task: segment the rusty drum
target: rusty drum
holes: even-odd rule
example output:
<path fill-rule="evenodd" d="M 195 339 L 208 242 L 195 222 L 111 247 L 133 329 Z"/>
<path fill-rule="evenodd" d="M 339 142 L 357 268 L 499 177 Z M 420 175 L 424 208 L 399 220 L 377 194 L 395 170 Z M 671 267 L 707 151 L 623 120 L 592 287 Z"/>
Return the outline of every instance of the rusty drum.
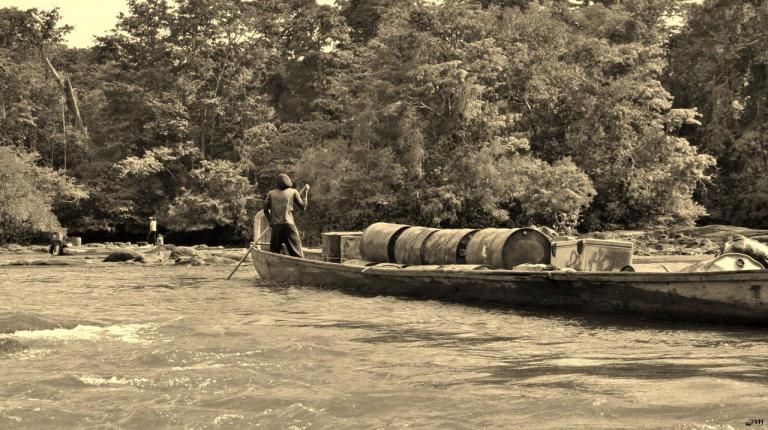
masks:
<path fill-rule="evenodd" d="M 444 229 L 439 230 L 428 236 L 424 242 L 422 249 L 422 258 L 423 264 L 428 265 L 463 264 L 466 263 L 466 249 L 470 240 L 478 230 L 474 229 Z"/>
<path fill-rule="evenodd" d="M 479 230 L 472 236 L 467 244 L 465 260 L 466 263 L 481 264 L 486 264 L 487 256 L 487 249 L 494 236 L 510 230 L 509 229 L 489 228 Z"/>
<path fill-rule="evenodd" d="M 421 265 L 425 264 L 422 257 L 422 251 L 425 241 L 433 234 L 438 231 L 438 229 L 426 227 L 413 226 L 403 231 L 397 239 L 394 252 L 395 262 L 400 264 L 413 265 Z"/>
<path fill-rule="evenodd" d="M 360 255 L 363 260 L 377 262 L 395 262 L 395 247 L 398 237 L 411 226 L 405 225 L 379 222 L 372 224 L 365 229 L 360 240 Z"/>
<path fill-rule="evenodd" d="M 550 238 L 536 229 L 530 228 L 519 228 L 515 229 L 482 229 L 471 238 L 467 247 L 466 262 L 470 264 L 485 264 L 493 268 L 512 269 L 519 264 L 549 264 L 551 257 L 551 245 Z"/>

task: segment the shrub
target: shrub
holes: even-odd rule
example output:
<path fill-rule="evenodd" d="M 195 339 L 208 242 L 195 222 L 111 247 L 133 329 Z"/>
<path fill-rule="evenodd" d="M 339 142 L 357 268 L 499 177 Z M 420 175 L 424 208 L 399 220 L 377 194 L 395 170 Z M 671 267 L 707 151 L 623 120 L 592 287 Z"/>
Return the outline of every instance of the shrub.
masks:
<path fill-rule="evenodd" d="M 62 228 L 53 212 L 54 205 L 67 201 L 76 200 L 87 197 L 87 193 L 75 184 L 74 180 L 54 170 L 36 165 L 37 155 L 14 150 L 8 147 L 0 147 L 0 208 L 0 243 L 15 241 L 25 241 L 41 232 L 56 230 Z"/>

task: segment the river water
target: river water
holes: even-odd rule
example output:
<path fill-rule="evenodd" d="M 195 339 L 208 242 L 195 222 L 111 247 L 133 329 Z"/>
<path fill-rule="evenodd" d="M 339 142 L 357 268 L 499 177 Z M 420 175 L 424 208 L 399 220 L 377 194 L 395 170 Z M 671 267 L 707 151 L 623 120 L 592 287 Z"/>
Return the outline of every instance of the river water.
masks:
<path fill-rule="evenodd" d="M 0 267 L 0 346 L 0 428 L 117 428 L 412 429 L 658 429 L 737 429 L 762 427 L 747 420 L 768 418 L 768 331 L 709 325 L 675 324 L 583 315 L 546 313 L 384 297 L 362 297 L 335 291 L 271 284 L 258 280 L 252 267 L 242 267 L 231 281 L 225 280 L 230 266 L 175 267 L 101 263 L 78 267 Z"/>

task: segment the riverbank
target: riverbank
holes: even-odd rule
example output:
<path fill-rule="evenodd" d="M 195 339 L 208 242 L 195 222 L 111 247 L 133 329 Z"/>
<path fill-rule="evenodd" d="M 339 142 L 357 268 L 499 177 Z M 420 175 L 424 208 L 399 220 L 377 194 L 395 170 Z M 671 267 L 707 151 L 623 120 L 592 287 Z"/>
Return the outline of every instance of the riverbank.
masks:
<path fill-rule="evenodd" d="M 33 265 L 50 266 L 68 266 L 73 265 L 121 263 L 148 265 L 184 265 L 191 266 L 214 265 L 231 265 L 240 260 L 247 252 L 247 248 L 199 245 L 193 246 L 176 246 L 171 244 L 158 246 L 140 245 L 123 242 L 107 242 L 103 243 L 88 243 L 78 247 L 69 247 L 65 249 L 66 256 L 49 256 L 47 246 L 35 245 L 24 246 L 13 244 L 0 246 L 0 266 L 29 266 Z M 736 233 L 765 243 L 768 242 L 768 230 L 751 229 L 743 227 L 722 225 L 711 225 L 702 227 L 676 227 L 651 230 L 622 230 L 582 234 L 577 238 L 590 238 L 633 241 L 634 255 L 646 257 L 716 255 L 727 240 Z M 251 261 L 250 254 L 246 261 Z"/>
<path fill-rule="evenodd" d="M 743 227 L 724 225 L 710 225 L 701 227 L 680 226 L 653 230 L 623 230 L 591 233 L 580 235 L 579 238 L 589 238 L 632 241 L 634 245 L 634 254 L 641 256 L 689 255 L 713 255 L 718 253 L 725 242 L 736 233 L 764 243 L 768 242 L 768 230 L 754 229 Z"/>
<path fill-rule="evenodd" d="M 205 245 L 187 246 L 164 245 L 158 246 L 140 246 L 135 244 L 119 242 L 108 242 L 106 243 L 91 243 L 76 247 L 66 247 L 64 256 L 51 256 L 48 252 L 48 247 L 37 245 L 24 246 L 13 244 L 0 247 L 0 266 L 64 266 L 121 263 L 147 265 L 181 265 L 192 266 L 215 265 L 231 265 L 241 259 L 247 253 L 247 248 L 209 247 Z"/>

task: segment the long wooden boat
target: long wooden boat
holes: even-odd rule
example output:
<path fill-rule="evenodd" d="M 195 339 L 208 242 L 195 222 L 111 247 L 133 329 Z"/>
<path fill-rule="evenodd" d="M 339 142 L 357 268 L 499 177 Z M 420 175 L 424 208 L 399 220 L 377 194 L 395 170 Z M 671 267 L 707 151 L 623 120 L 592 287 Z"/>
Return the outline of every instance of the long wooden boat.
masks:
<path fill-rule="evenodd" d="M 640 316 L 654 319 L 759 326 L 768 326 L 768 271 L 762 270 L 681 273 L 631 272 L 566 272 L 562 271 L 526 272 L 507 270 L 457 270 L 457 266 L 414 266 L 402 268 L 385 265 L 366 267 L 304 259 L 253 249 L 253 262 L 261 278 L 283 283 L 347 290 L 365 294 L 406 296 L 463 302 L 482 302 L 521 307 Z"/>

